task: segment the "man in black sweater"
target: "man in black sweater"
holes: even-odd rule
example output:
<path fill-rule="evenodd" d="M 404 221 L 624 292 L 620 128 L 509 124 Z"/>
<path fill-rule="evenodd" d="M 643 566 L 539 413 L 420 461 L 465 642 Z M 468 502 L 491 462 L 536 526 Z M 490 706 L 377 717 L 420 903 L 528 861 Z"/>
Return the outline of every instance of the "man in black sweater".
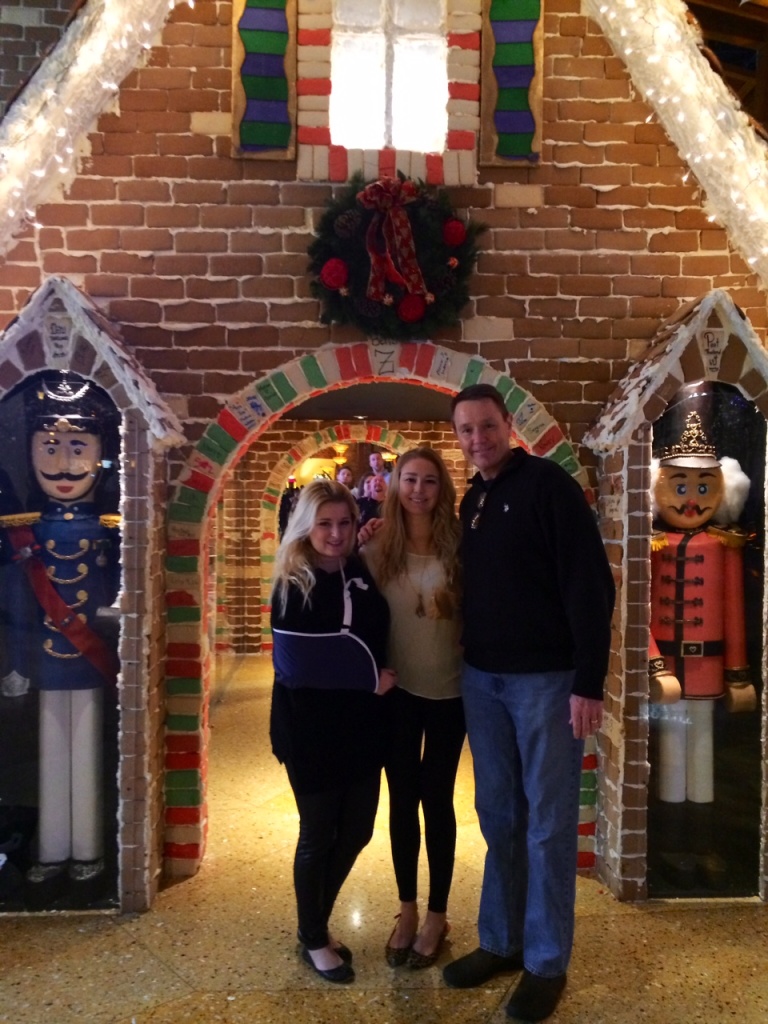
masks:
<path fill-rule="evenodd" d="M 524 970 L 506 1010 L 510 1017 L 528 1021 L 542 1020 L 553 1012 L 564 988 L 573 939 L 580 781 L 584 739 L 599 729 L 610 644 L 610 622 L 616 590 L 594 516 L 578 484 L 557 464 L 510 445 L 513 423 L 498 390 L 481 383 L 465 389 L 452 400 L 453 423 L 463 455 L 479 470 L 461 504 L 465 661 L 462 688 L 475 773 L 476 806 L 487 849 L 478 923 L 480 947 L 445 967 L 444 979 L 450 987 L 473 987 L 506 970 Z"/>

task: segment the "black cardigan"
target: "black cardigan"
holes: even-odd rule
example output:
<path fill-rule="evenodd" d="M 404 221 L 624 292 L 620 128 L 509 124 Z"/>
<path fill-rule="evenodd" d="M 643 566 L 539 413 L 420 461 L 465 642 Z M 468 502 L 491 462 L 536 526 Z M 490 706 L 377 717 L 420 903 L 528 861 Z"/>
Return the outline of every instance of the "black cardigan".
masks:
<path fill-rule="evenodd" d="M 608 664 L 615 586 L 595 518 L 578 483 L 556 463 L 515 448 L 498 476 L 485 482 L 478 473 L 461 503 L 463 580 L 464 648 L 467 663 L 485 672 L 521 673 L 576 669 L 573 693 L 600 700 Z M 485 502 L 478 515 L 478 502 L 485 493 Z"/>
<path fill-rule="evenodd" d="M 337 665 L 339 689 L 328 689 L 326 680 L 320 681 L 320 689 L 308 684 L 307 675 L 313 672 L 312 660 L 294 666 L 295 678 L 285 678 L 285 661 L 273 686 L 270 727 L 273 754 L 286 766 L 292 786 L 297 793 L 323 792 L 380 771 L 387 753 L 390 731 L 389 700 L 370 691 L 354 689 L 356 680 L 350 679 L 348 662 L 341 656 Z M 305 634 L 337 633 L 341 629 L 344 609 L 343 598 L 344 581 L 340 571 L 329 573 L 318 569 L 308 605 L 303 605 L 303 597 L 294 585 L 289 586 L 285 612 L 273 606 L 271 617 L 272 627 Z M 353 556 L 345 563 L 344 578 L 361 578 L 368 589 L 353 585 L 349 588 L 353 609 L 351 632 L 360 638 L 371 651 L 379 668 L 384 667 L 389 618 L 388 606 L 361 560 Z M 327 664 L 323 664 L 317 674 L 327 677 Z M 305 646 L 301 654 L 310 654 Z"/>

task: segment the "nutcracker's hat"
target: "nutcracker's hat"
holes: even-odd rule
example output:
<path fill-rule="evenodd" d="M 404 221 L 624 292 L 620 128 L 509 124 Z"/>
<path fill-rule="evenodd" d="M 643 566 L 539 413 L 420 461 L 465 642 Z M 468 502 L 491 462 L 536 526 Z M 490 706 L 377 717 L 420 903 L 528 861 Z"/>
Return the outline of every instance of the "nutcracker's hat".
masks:
<path fill-rule="evenodd" d="M 98 386 L 73 374 L 63 372 L 56 374 L 43 374 L 25 392 L 25 411 L 29 432 L 42 431 L 62 432 L 66 431 L 87 432 L 103 437 L 114 425 L 117 412 L 113 402 Z"/>
<path fill-rule="evenodd" d="M 662 466 L 677 466 L 685 468 L 706 468 L 720 466 L 715 447 L 711 442 L 702 425 L 701 418 L 697 412 L 689 412 L 686 418 L 684 428 L 678 440 L 659 449 L 657 456 Z"/>

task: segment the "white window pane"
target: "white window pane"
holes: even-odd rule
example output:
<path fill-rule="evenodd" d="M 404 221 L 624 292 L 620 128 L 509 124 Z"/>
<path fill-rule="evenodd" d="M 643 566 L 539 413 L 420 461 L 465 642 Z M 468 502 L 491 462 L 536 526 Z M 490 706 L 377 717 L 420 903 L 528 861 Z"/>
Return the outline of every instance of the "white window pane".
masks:
<path fill-rule="evenodd" d="M 445 40 L 416 39 L 400 39 L 396 42 L 393 77 L 393 145 L 398 149 L 420 152 L 443 152 L 448 122 L 447 46 Z"/>
<path fill-rule="evenodd" d="M 361 28 L 380 27 L 383 19 L 383 4 L 386 0 L 334 0 L 333 15 L 335 26 L 347 26 Z"/>
<path fill-rule="evenodd" d="M 430 31 L 437 32 L 442 29 L 445 13 L 445 0 L 394 0 L 393 7 L 393 19 L 396 26 L 413 31 Z"/>
<path fill-rule="evenodd" d="M 385 77 L 384 68 L 385 50 L 383 37 L 355 35 L 334 32 L 331 52 L 332 86 L 329 114 L 332 144 L 356 149 L 374 149 L 385 145 Z"/>

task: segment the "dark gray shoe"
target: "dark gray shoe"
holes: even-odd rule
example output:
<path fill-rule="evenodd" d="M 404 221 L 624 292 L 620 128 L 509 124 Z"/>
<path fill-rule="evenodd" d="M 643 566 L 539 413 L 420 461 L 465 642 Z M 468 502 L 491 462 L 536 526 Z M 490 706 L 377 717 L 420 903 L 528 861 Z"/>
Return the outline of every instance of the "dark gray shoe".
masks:
<path fill-rule="evenodd" d="M 518 971 L 524 968 L 522 951 L 510 956 L 500 956 L 484 949 L 478 948 L 471 953 L 454 961 L 446 966 L 443 971 L 443 978 L 448 987 L 459 988 L 470 988 L 478 986 L 489 980 L 497 974 L 506 971 Z"/>
<path fill-rule="evenodd" d="M 555 1010 L 566 984 L 566 974 L 553 977 L 542 977 L 532 974 L 525 970 L 506 1008 L 507 1016 L 518 1021 L 534 1024 L 550 1016 Z"/>

